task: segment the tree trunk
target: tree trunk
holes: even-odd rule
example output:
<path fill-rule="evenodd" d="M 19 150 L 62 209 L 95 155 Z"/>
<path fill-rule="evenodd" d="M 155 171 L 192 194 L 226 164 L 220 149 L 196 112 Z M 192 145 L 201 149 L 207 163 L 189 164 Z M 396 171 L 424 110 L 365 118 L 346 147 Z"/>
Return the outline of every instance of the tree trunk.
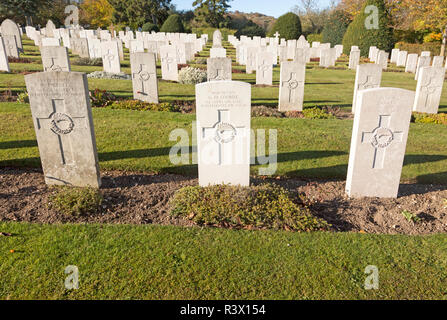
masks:
<path fill-rule="evenodd" d="M 441 50 L 440 56 L 445 56 L 445 52 L 447 40 L 447 25 L 443 33 L 443 36 Z"/>

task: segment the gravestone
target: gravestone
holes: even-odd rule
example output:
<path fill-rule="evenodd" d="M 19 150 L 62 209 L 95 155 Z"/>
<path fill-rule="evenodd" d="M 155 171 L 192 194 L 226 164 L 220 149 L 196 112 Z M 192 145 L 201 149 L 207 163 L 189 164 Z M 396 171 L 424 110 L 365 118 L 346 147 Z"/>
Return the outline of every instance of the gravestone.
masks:
<path fill-rule="evenodd" d="M 199 185 L 204 186 L 220 184 L 226 184 L 248 186 L 250 170 L 250 131 L 251 109 L 251 87 L 249 83 L 233 81 L 217 81 L 196 84 L 197 124 L 198 150 Z"/>
<path fill-rule="evenodd" d="M 272 54 L 269 52 L 261 52 L 257 54 L 256 61 L 256 84 L 259 85 L 272 85 L 272 77 L 273 71 L 272 58 Z"/>
<path fill-rule="evenodd" d="M 13 21 L 9 19 L 5 19 L 1 24 L 0 26 L 0 30 L 3 38 L 5 39 L 5 36 L 13 36 L 15 37 L 16 45 L 18 48 L 19 52 L 23 52 L 23 47 L 21 37 L 20 29 L 17 24 Z"/>
<path fill-rule="evenodd" d="M 174 46 L 176 50 L 178 64 L 186 64 L 187 62 L 186 52 L 186 48 L 184 43 L 176 43 L 172 46 Z"/>
<path fill-rule="evenodd" d="M 45 28 L 45 33 L 46 37 L 47 37 L 51 38 L 55 36 L 54 31 L 56 30 L 56 26 L 54 24 L 51 20 L 48 20 L 48 21 Z"/>
<path fill-rule="evenodd" d="M 429 56 L 422 56 L 418 58 L 417 67 L 416 69 L 415 80 L 418 80 L 419 73 L 419 69 L 423 67 L 429 67 L 431 64 L 431 57 Z"/>
<path fill-rule="evenodd" d="M 246 61 L 246 73 L 249 74 L 254 73 L 252 72 L 256 70 L 256 58 L 258 51 L 259 53 L 259 48 L 257 47 L 249 47 L 247 48 Z"/>
<path fill-rule="evenodd" d="M 389 53 L 383 50 L 380 50 L 378 54 L 378 55 L 376 63 L 381 66 L 383 70 L 387 70 L 388 65 L 388 61 Z"/>
<path fill-rule="evenodd" d="M 293 59 L 295 62 L 302 63 L 306 64 L 307 62 L 307 58 L 305 48 L 296 48 L 295 51 L 294 59 Z"/>
<path fill-rule="evenodd" d="M 406 64 L 408 53 L 407 51 L 400 51 L 398 55 L 397 64 L 397 66 L 404 67 L 406 66 Z"/>
<path fill-rule="evenodd" d="M 46 37 L 41 39 L 41 46 L 60 46 L 60 42 L 59 39 L 54 38 L 50 38 Z"/>
<path fill-rule="evenodd" d="M 144 52 L 144 42 L 140 40 L 130 40 L 130 53 Z"/>
<path fill-rule="evenodd" d="M 330 49 L 321 49 L 320 54 L 320 67 L 328 68 L 328 67 L 336 65 L 335 64 L 335 54 L 334 50 Z"/>
<path fill-rule="evenodd" d="M 213 48 L 218 48 L 222 47 L 222 35 L 220 31 L 221 30 L 215 30 L 213 34 Z"/>
<path fill-rule="evenodd" d="M 112 41 L 104 41 L 106 42 L 101 42 L 101 50 L 103 65 L 103 69 L 105 72 L 114 73 L 119 73 L 121 72 L 118 48 L 118 44 L 116 42 Z"/>
<path fill-rule="evenodd" d="M 296 62 L 292 62 L 286 61 L 281 64 L 280 73 L 279 105 L 279 111 L 303 111 L 303 106 L 305 77 L 306 65 L 302 63 Z"/>
<path fill-rule="evenodd" d="M 150 103 L 159 103 L 158 94 L 158 85 L 156 69 L 156 57 L 154 53 L 144 53 L 140 52 L 138 53 L 132 53 L 130 56 L 131 67 L 132 77 L 133 93 L 134 99 L 136 99 Z"/>
<path fill-rule="evenodd" d="M 446 69 L 442 67 L 422 67 L 419 71 L 419 76 L 417 85 L 416 94 L 413 111 L 433 114 L 437 114 L 438 112 L 445 76 Z"/>
<path fill-rule="evenodd" d="M 357 68 L 355 83 L 354 88 L 354 92 L 352 108 L 352 113 L 355 113 L 356 104 L 358 92 L 362 90 L 375 88 L 379 88 L 381 83 L 382 75 L 382 66 L 375 64 L 360 64 Z"/>
<path fill-rule="evenodd" d="M 429 51 L 422 51 L 421 54 L 422 57 L 431 57 L 431 52 Z"/>
<path fill-rule="evenodd" d="M 368 57 L 370 61 L 373 61 L 374 56 L 376 55 L 377 47 L 375 46 L 370 46 L 369 51 L 369 53 Z"/>
<path fill-rule="evenodd" d="M 3 71 L 10 72 L 10 70 L 8 58 L 6 50 L 3 39 L 4 38 L 0 37 L 0 71 Z"/>
<path fill-rule="evenodd" d="M 90 58 L 88 44 L 88 40 L 85 38 L 77 38 L 71 37 L 70 40 L 71 50 L 80 57 L 83 58 Z"/>
<path fill-rule="evenodd" d="M 63 71 L 67 72 L 71 71 L 70 63 L 68 53 L 67 47 L 57 46 L 59 47 L 51 46 L 41 46 L 41 53 L 43 68 L 44 71 Z"/>
<path fill-rule="evenodd" d="M 6 53 L 8 57 L 19 58 L 19 48 L 17 47 L 16 38 L 12 35 L 6 35 L 2 36 L 4 42 L 5 50 L 6 48 Z"/>
<path fill-rule="evenodd" d="M 87 78 L 84 73 L 72 72 L 45 72 L 26 75 L 25 78 L 39 150 L 42 165 L 46 183 L 50 185 L 64 185 L 99 188 L 101 183 L 93 122 L 90 104 Z"/>
<path fill-rule="evenodd" d="M 102 58 L 101 49 L 101 40 L 96 38 L 87 38 L 89 50 L 89 54 L 91 59 L 100 58 L 98 59 Z"/>
<path fill-rule="evenodd" d="M 161 62 L 162 78 L 164 80 L 178 81 L 178 71 L 177 52 L 175 46 L 170 45 L 168 46 L 161 46 L 160 49 Z"/>
<path fill-rule="evenodd" d="M 207 58 L 207 81 L 217 81 L 232 80 L 232 62 L 231 58 Z"/>
<path fill-rule="evenodd" d="M 351 142 L 346 189 L 347 194 L 351 197 L 356 198 L 364 197 L 397 198 L 399 186 L 405 152 L 411 116 L 411 107 L 414 102 L 414 92 L 396 88 L 376 88 L 359 92 Z"/>
<path fill-rule="evenodd" d="M 392 49 L 390 62 L 393 63 L 397 64 L 399 54 L 400 50 L 400 49 L 395 48 L 397 49 Z"/>
<path fill-rule="evenodd" d="M 409 54 L 407 57 L 405 72 L 414 73 L 416 73 L 417 64 L 418 60 L 418 54 Z"/>
<path fill-rule="evenodd" d="M 210 51 L 210 57 L 213 58 L 225 58 L 226 56 L 226 49 L 224 48 L 211 48 Z"/>
<path fill-rule="evenodd" d="M 435 56 L 434 55 L 433 60 L 432 66 L 435 67 L 440 67 L 444 66 L 444 56 Z"/>
<path fill-rule="evenodd" d="M 360 51 L 358 50 L 354 50 L 350 52 L 349 65 L 349 69 L 356 70 L 358 65 L 359 65 L 360 59 Z"/>

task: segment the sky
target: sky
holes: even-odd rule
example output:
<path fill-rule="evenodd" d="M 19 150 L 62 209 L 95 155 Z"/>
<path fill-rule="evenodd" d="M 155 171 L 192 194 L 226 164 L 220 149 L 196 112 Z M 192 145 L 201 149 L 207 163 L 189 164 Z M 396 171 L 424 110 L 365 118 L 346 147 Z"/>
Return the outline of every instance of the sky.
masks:
<path fill-rule="evenodd" d="M 233 0 L 228 3 L 231 5 L 230 11 L 236 11 L 236 10 L 247 13 L 256 12 L 264 14 L 269 16 L 273 16 L 276 18 L 290 11 L 291 8 L 300 3 L 298 0 Z M 172 0 L 171 3 L 175 4 L 178 10 L 191 10 L 192 6 L 193 0 Z M 329 0 L 317 0 L 319 4 L 320 8 L 325 8 L 329 6 L 331 1 Z"/>

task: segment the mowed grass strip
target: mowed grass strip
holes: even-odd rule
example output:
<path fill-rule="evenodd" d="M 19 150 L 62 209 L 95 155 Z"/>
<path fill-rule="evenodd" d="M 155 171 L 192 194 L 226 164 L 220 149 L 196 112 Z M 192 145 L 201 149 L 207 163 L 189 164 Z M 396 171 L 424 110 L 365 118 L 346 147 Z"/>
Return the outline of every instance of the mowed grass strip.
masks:
<path fill-rule="evenodd" d="M 45 225 L 14 223 L 0 223 L 0 231 L 13 233 L 13 237 L 2 237 L 0 243 L 0 299 L 250 299 L 447 299 L 447 239 L 445 235 L 420 237 L 322 233 L 302 234 L 286 232 L 224 230 L 220 229 L 149 226 L 75 225 Z M 80 281 L 78 290 L 65 290 L 64 281 L 67 276 L 64 271 L 69 264 L 79 267 Z M 364 290 L 365 269 L 369 264 L 379 268 L 379 290 Z"/>
<path fill-rule="evenodd" d="M 100 164 L 101 169 L 178 173 L 197 176 L 197 166 L 192 164 L 192 125 L 196 115 L 164 112 L 116 110 L 93 108 L 93 114 Z M 334 178 L 345 179 L 347 170 L 352 127 L 352 120 L 283 119 L 258 117 L 252 119 L 252 127 L 255 131 L 259 129 L 264 130 L 268 139 L 270 129 L 277 129 L 278 152 L 271 155 L 277 154 L 277 169 L 275 175 L 279 176 L 318 179 Z M 438 183 L 445 184 L 447 180 L 447 139 L 446 126 L 427 124 L 411 124 L 406 156 L 402 176 L 402 180 L 424 183 Z M 29 105 L 16 103 L 0 103 L 0 166 L 40 167 L 40 159 Z M 190 146 L 190 164 L 173 165 L 169 157 L 171 147 L 178 143 Z M 175 129 L 183 129 L 189 134 L 189 141 L 170 140 L 170 134 Z M 251 169 L 252 175 L 258 175 L 260 164 L 254 164 Z"/>

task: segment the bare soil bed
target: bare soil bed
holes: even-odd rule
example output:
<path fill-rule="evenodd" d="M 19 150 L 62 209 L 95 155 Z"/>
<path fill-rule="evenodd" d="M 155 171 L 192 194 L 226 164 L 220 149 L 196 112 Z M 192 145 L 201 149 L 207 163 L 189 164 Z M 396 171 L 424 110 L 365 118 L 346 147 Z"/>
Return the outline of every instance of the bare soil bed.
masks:
<path fill-rule="evenodd" d="M 169 215 L 168 201 L 177 190 L 185 186 L 197 184 L 197 179 L 178 175 L 111 171 L 102 172 L 103 185 L 101 190 L 104 200 L 100 212 L 94 215 L 76 216 L 66 216 L 48 208 L 48 198 L 55 189 L 45 185 L 41 170 L 0 168 L 0 221 L 22 221 L 40 223 L 106 223 L 129 224 L 153 224 L 191 226 L 194 224 L 187 220 L 174 218 Z M 293 192 L 304 194 L 308 200 L 308 204 L 313 214 L 331 223 L 333 231 L 376 233 L 385 234 L 430 234 L 447 232 L 447 185 L 443 186 L 412 184 L 401 184 L 399 199 L 380 199 L 374 198 L 350 199 L 344 194 L 345 181 L 315 181 L 292 179 L 265 180 L 252 179 L 253 183 L 273 182 L 279 184 Z M 415 222 L 409 221 L 401 214 L 405 210 L 418 215 L 421 221 Z"/>

